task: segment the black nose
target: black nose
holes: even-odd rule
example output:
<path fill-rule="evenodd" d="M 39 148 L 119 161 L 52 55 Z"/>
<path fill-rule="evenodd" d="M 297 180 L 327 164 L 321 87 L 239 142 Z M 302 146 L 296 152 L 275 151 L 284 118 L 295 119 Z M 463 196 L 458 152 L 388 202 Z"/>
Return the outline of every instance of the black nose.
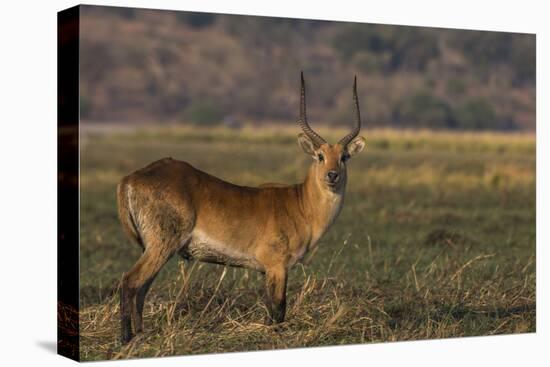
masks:
<path fill-rule="evenodd" d="M 328 181 L 333 183 L 337 181 L 338 177 L 338 173 L 335 171 L 329 171 L 327 174 Z"/>

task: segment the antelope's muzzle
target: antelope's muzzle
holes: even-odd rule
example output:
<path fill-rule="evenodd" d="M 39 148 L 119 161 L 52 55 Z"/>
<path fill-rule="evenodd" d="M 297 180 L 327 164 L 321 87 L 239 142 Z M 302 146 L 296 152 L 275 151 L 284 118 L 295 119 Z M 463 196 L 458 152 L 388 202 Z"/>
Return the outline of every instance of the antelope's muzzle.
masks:
<path fill-rule="evenodd" d="M 331 170 L 326 175 L 326 182 L 331 185 L 335 185 L 339 180 L 340 177 L 337 171 Z"/>

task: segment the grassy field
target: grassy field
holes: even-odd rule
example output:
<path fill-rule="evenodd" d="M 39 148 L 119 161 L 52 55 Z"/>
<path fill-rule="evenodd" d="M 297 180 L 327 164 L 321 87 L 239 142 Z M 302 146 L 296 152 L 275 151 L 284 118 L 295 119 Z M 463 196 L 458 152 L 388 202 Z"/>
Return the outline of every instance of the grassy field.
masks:
<path fill-rule="evenodd" d="M 145 332 L 123 348 L 120 343 L 118 281 L 140 256 L 140 249 L 125 238 L 117 218 L 115 190 L 117 182 L 125 175 L 157 159 L 167 156 L 187 161 L 205 171 L 240 185 L 257 185 L 263 182 L 293 183 L 302 180 L 310 160 L 296 144 L 297 127 L 235 130 L 220 129 L 196 130 L 175 127 L 84 133 L 81 157 L 81 315 L 81 359 L 88 360 L 271 349 L 530 332 L 535 332 L 535 137 L 529 134 L 400 132 L 387 130 L 362 131 L 367 140 L 366 150 L 348 163 L 348 192 L 342 213 L 306 265 L 296 265 L 291 272 L 288 287 L 287 321 L 277 328 L 262 325 L 267 312 L 263 299 L 263 278 L 257 272 L 199 263 L 187 263 L 174 257 L 158 276 L 148 296 L 144 312 Z M 345 131 L 320 130 L 329 141 L 336 141 Z"/>

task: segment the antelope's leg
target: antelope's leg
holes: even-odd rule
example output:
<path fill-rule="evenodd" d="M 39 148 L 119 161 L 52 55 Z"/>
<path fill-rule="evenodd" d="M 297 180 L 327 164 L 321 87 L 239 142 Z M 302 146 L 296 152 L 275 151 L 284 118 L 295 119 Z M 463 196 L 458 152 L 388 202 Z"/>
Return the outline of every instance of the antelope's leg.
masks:
<path fill-rule="evenodd" d="M 267 304 L 269 311 L 269 316 L 267 320 L 267 324 L 280 323 L 284 321 L 286 309 L 286 296 L 287 270 L 283 267 L 278 267 L 266 270 L 266 286 Z"/>
<path fill-rule="evenodd" d="M 148 291 L 156 276 L 156 275 L 148 280 L 139 290 L 136 297 L 136 310 L 134 322 L 135 330 L 136 334 L 143 332 L 143 322 L 142 317 L 145 298 Z"/>
<path fill-rule="evenodd" d="M 131 315 L 130 313 L 131 303 L 134 297 L 131 290 L 126 286 L 125 282 L 126 272 L 122 278 L 120 296 L 121 327 L 121 342 L 124 344 L 130 341 L 133 337 L 131 327 Z"/>
<path fill-rule="evenodd" d="M 156 275 L 172 255 L 174 251 L 169 251 L 167 248 L 150 246 L 145 251 L 140 258 L 132 268 L 132 269 L 123 275 L 121 287 L 121 335 L 123 344 L 129 342 L 133 336 L 131 326 L 131 320 L 133 319 L 135 331 L 142 330 L 142 319 L 141 315 L 142 307 L 142 303 L 148 288 Z M 137 292 L 141 293 L 141 309 L 138 310 L 136 302 Z"/>

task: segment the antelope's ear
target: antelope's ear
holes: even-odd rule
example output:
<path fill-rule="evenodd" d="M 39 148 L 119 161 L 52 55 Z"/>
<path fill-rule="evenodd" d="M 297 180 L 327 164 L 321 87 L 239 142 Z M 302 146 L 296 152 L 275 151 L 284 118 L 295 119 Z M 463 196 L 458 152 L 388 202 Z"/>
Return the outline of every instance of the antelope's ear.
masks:
<path fill-rule="evenodd" d="M 316 150 L 314 145 L 310 138 L 305 134 L 301 132 L 298 136 L 298 141 L 305 153 L 314 157 L 316 156 Z"/>
<path fill-rule="evenodd" d="M 359 136 L 355 138 L 347 145 L 347 150 L 350 156 L 352 156 L 355 154 L 360 152 L 364 149 L 366 142 L 365 138 L 361 136 Z"/>

